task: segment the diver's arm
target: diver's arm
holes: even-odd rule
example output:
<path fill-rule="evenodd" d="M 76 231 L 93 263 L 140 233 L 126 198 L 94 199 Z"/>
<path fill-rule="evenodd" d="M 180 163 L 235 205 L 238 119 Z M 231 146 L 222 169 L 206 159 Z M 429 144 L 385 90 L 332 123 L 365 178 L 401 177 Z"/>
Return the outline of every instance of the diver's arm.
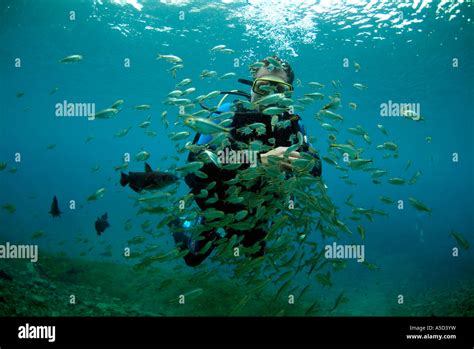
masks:
<path fill-rule="evenodd" d="M 286 158 L 285 154 L 288 148 L 289 147 L 284 147 L 280 146 L 265 153 L 260 153 L 259 156 L 260 163 L 266 167 L 269 163 L 269 157 L 276 157 L 281 159 L 279 165 L 281 169 L 287 171 L 291 171 L 292 169 L 291 161 L 300 158 L 299 152 L 295 151 L 291 152 Z"/>
<path fill-rule="evenodd" d="M 308 139 L 304 125 L 299 120 L 299 126 L 301 131 L 303 135 L 304 142 L 302 148 L 302 152 L 303 152 L 310 155 L 316 160 L 316 164 L 315 165 L 311 171 L 311 175 L 312 174 L 317 177 L 320 177 L 322 173 L 322 163 L 320 158 L 318 154 L 314 151 L 312 146 Z"/>
<path fill-rule="evenodd" d="M 319 177 L 321 176 L 322 172 L 322 163 L 318 154 L 311 150 L 310 151 L 310 146 L 308 143 L 304 143 L 303 146 L 303 152 L 312 156 L 315 160 L 315 164 L 313 168 L 310 173 L 314 176 Z"/>
<path fill-rule="evenodd" d="M 280 169 L 287 171 L 292 171 L 292 167 L 291 163 L 292 161 L 300 158 L 300 152 L 295 151 L 291 152 L 286 158 L 285 154 L 288 148 L 289 147 L 278 147 L 265 153 L 259 154 L 260 161 L 264 166 L 269 164 L 269 157 L 271 156 L 281 158 L 280 165 Z M 314 166 L 310 172 L 313 176 L 319 177 L 321 174 L 321 162 L 318 155 L 309 149 L 309 146 L 304 142 L 302 151 L 314 157 L 316 161 Z"/>

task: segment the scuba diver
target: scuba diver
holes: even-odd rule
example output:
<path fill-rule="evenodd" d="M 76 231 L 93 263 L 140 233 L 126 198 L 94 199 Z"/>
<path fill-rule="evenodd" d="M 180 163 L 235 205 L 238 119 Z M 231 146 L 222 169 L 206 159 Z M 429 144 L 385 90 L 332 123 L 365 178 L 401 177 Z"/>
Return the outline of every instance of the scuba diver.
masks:
<path fill-rule="evenodd" d="M 239 82 L 251 86 L 250 94 L 237 90 L 220 93 L 225 95 L 213 116 L 230 111 L 236 112 L 232 119 L 229 141 L 231 149 L 238 149 L 235 142 L 244 142 L 248 144 L 252 141 L 257 140 L 272 147 L 270 151 L 258 154 L 258 166 L 265 166 L 269 164 L 268 158 L 272 156 L 280 158 L 280 169 L 286 172 L 287 177 L 291 175 L 292 168 L 291 162 L 301 156 L 297 151 L 291 152 L 289 156 L 285 156 L 285 151 L 291 146 L 298 141 L 296 136 L 299 131 L 303 136 L 303 142 L 299 150 L 308 153 L 316 159 L 316 164 L 310 172 L 315 176 L 321 176 L 321 162 L 317 154 L 309 150 L 310 146 L 301 119 L 298 115 L 285 112 L 278 115 L 279 121 L 288 121 L 289 127 L 273 128 L 271 124 L 272 116 L 263 114 L 261 110 L 272 105 L 259 106 L 257 110 L 248 110 L 240 100 L 236 100 L 232 103 L 221 103 L 229 95 L 236 95 L 245 97 L 253 103 L 272 93 L 283 93 L 287 97 L 291 96 L 293 89 L 294 73 L 289 63 L 275 56 L 261 60 L 260 67 L 252 70 L 253 80 L 239 79 Z M 229 203 L 226 199 L 226 192 L 231 185 L 224 183 L 236 177 L 238 170 L 226 170 L 211 162 L 205 163 L 201 170 L 208 178 L 202 178 L 193 173 L 186 174 L 185 180 L 192 193 L 197 195 L 211 183 L 215 181 L 216 185 L 208 191 L 211 198 L 217 194 L 218 200 L 212 203 L 206 202 L 206 198 L 193 198 L 202 212 L 212 207 L 225 213 L 235 213 L 246 208 L 241 204 Z M 185 263 L 189 266 L 197 266 L 211 254 L 215 246 L 214 242 L 222 238 L 221 234 L 213 227 L 200 233 L 199 239 L 192 239 L 184 228 L 190 227 L 192 223 L 181 218 L 169 223 L 177 248 L 182 251 L 186 250 L 190 252 L 184 256 Z M 250 230 L 245 231 L 222 227 L 225 231 L 225 238 L 229 238 L 233 235 L 242 236 L 241 245 L 248 248 L 258 244 L 257 251 L 247 256 L 252 258 L 263 256 L 265 252 L 266 244 L 265 238 L 267 234 L 265 227 L 267 222 L 262 222 Z M 266 134 L 243 134 L 236 130 L 254 123 L 261 123 L 266 125 Z M 194 144 L 204 145 L 212 141 L 212 135 L 196 133 Z M 188 162 L 196 161 L 198 154 L 190 152 L 188 158 Z M 259 193 L 259 184 L 253 187 L 241 189 Z M 199 250 L 212 241 L 211 247 L 201 254 Z M 204 218 L 200 215 L 194 224 L 203 224 Z M 249 215 L 256 213 L 250 210 Z M 260 184 L 264 185 L 263 179 Z M 172 229 L 178 227 L 182 229 Z"/>

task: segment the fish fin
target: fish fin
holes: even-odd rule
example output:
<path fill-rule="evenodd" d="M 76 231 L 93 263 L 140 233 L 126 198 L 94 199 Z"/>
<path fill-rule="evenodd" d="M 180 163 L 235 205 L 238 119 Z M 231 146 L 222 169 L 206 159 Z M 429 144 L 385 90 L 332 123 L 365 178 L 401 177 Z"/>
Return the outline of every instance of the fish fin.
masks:
<path fill-rule="evenodd" d="M 121 174 L 120 183 L 122 186 L 126 186 L 129 182 L 128 179 L 128 175 L 123 173 L 122 171 Z"/>
<path fill-rule="evenodd" d="M 147 163 L 145 161 L 145 172 L 152 172 L 152 170 L 151 166 Z"/>
<path fill-rule="evenodd" d="M 132 183 L 129 184 L 131 185 L 129 185 L 131 189 L 138 193 L 141 192 L 142 188 L 141 188 L 137 186 Z"/>

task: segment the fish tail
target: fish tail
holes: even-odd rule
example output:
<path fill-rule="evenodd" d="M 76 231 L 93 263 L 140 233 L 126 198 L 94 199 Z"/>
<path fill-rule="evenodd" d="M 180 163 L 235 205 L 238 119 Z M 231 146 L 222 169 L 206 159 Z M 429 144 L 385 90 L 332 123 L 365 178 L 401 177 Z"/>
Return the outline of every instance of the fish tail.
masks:
<path fill-rule="evenodd" d="M 126 186 L 129 182 L 128 177 L 129 177 L 128 175 L 123 173 L 122 171 L 121 173 L 120 183 L 122 186 Z"/>

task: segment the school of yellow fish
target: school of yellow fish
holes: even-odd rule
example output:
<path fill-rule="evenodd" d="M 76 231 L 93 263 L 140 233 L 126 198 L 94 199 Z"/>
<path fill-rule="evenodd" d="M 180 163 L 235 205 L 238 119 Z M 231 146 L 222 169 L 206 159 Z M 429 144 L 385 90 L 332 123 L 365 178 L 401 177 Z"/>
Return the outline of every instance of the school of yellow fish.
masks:
<path fill-rule="evenodd" d="M 216 248 L 210 258 L 213 264 L 226 265 L 232 270 L 232 278 L 242 279 L 248 290 L 244 298 L 230 310 L 230 314 L 237 314 L 251 299 L 259 296 L 270 284 L 278 287 L 274 300 L 294 295 L 300 300 L 308 293 L 315 281 L 324 287 L 332 287 L 332 275 L 346 267 L 347 262 L 343 260 L 327 260 L 324 256 L 324 239 L 338 240 L 343 235 L 354 236 L 348 219 L 355 222 L 358 235 L 363 241 L 366 236 L 361 220 L 374 221 L 374 215 L 387 216 L 381 209 L 359 207 L 353 203 L 351 194 L 345 202 L 353 214 L 345 218 L 340 216 L 340 208 L 331 200 L 323 178 L 317 178 L 309 173 L 315 162 L 312 156 L 301 153 L 301 158 L 293 163 L 292 175 L 288 177 L 282 172 L 276 159 L 271 159 L 268 166 L 246 167 L 226 165 L 229 169 L 237 169 L 237 176 L 228 182 L 231 186 L 226 195 L 228 201 L 244 205 L 245 209 L 236 213 L 227 213 L 211 208 L 202 212 L 195 206 L 193 194 L 178 195 L 178 186 L 167 192 L 155 192 L 131 196 L 138 208 L 137 214 L 158 215 L 161 219 L 155 227 L 149 218 L 141 225 L 142 231 L 151 238 L 139 235 L 127 240 L 132 251 L 129 258 L 137 259 L 136 268 L 152 267 L 156 263 L 165 263 L 182 258 L 188 251 L 180 252 L 176 249 L 167 250 L 159 244 L 145 245 L 154 239 L 161 239 L 168 229 L 166 224 L 179 217 L 194 221 L 199 215 L 206 218 L 205 223 L 190 228 L 195 240 L 203 230 L 229 227 L 238 230 L 249 230 L 267 221 L 267 248 L 265 256 L 251 259 L 244 256 L 255 251 L 255 247 L 245 248 L 238 243 L 242 240 L 235 235 L 231 238 L 218 240 Z M 390 176 L 387 171 L 375 164 L 374 158 L 363 158 L 364 146 L 372 146 L 372 139 L 360 124 L 346 128 L 355 137 L 342 142 L 337 138 L 343 122 L 347 120 L 338 110 L 343 106 L 340 81 L 334 80 L 330 82 L 335 91 L 326 97 L 322 92 L 326 87 L 321 82 L 309 81 L 305 87 L 311 90 L 296 100 L 279 93 L 271 93 L 254 103 L 243 101 L 243 107 L 254 111 L 259 105 L 264 106 L 263 113 L 270 116 L 275 127 L 286 127 L 290 125 L 272 119 L 275 115 L 288 111 L 301 114 L 310 105 L 321 102 L 321 107 L 314 117 L 320 124 L 322 130 L 327 131 L 327 149 L 318 149 L 323 161 L 341 172 L 340 178 L 348 185 L 357 185 L 350 178 L 350 170 L 367 172 L 373 184 L 381 184 L 383 179 L 391 185 L 414 185 L 422 174 L 420 169 L 410 177 Z M 207 162 L 218 163 L 217 153 L 229 145 L 229 125 L 234 112 L 220 114 L 221 123 L 214 122 L 211 113 L 216 110 L 220 91 L 212 91 L 193 98 L 197 88 L 188 86 L 194 81 L 190 78 L 184 78 L 175 84 L 175 89 L 167 94 L 164 105 L 176 108 L 174 126 L 182 128 L 169 133 L 169 139 L 176 144 L 177 154 L 197 153 L 206 155 L 191 163 L 183 163 L 178 156 L 166 156 L 161 160 L 172 159 L 176 161 L 174 170 L 183 174 L 193 172 L 205 178 L 206 174 L 198 170 Z M 158 54 L 157 59 L 172 65 L 168 70 L 174 79 L 184 66 L 183 58 L 170 54 Z M 111 119 L 121 112 L 124 100 L 120 99 L 94 115 L 99 119 Z M 374 148 L 384 153 L 383 158 L 398 158 L 398 144 L 388 139 Z M 237 76 L 234 72 L 220 73 L 207 69 L 200 72 L 200 79 L 213 79 L 224 80 Z M 155 137 L 158 133 L 149 129 L 153 122 L 150 114 L 135 125 L 144 130 L 145 135 Z M 215 268 L 203 267 L 192 278 L 197 285 L 200 280 L 214 277 Z M 195 132 L 213 135 L 211 143 L 196 145 L 189 141 Z M 411 197 L 407 200 L 413 208 L 421 212 L 431 213 L 431 209 L 419 199 Z M 241 150 L 269 151 L 272 147 L 254 142 L 250 144 L 239 144 Z M 236 52 L 222 44 L 209 49 L 211 54 L 232 54 Z M 461 247 L 468 249 L 470 244 L 460 233 L 452 232 L 452 236 Z M 87 197 L 86 201 L 99 200 L 107 191 L 101 187 Z M 264 127 L 253 124 L 238 131 L 243 133 L 255 130 L 260 134 L 266 132 Z M 134 155 L 134 161 L 146 161 L 151 155 L 148 151 L 142 150 Z M 162 111 L 160 120 L 167 130 L 170 125 L 168 111 Z M 114 133 L 115 138 L 126 137 L 133 127 L 132 125 Z M 137 111 L 149 112 L 153 108 L 149 103 L 132 106 Z M 83 60 L 81 55 L 64 57 L 61 63 L 71 63 Z M 336 299 L 331 311 L 348 300 L 342 292 Z M 320 311 L 316 302 L 310 305 L 304 315 L 310 315 Z M 380 201 L 387 205 L 395 205 L 396 199 L 380 195 Z M 198 287 L 185 295 L 199 296 L 206 291 Z M 297 274 L 305 275 L 307 281 L 304 285 L 294 280 Z M 352 86 L 363 92 L 369 87 L 356 81 Z M 115 172 L 126 169 L 129 162 L 123 162 L 114 167 Z M 12 204 L 4 204 L 2 208 L 12 214 L 16 211 Z M 125 222 L 124 231 L 132 231 L 132 218 Z M 379 123 L 377 127 L 387 139 L 390 133 Z M 214 103 L 208 110 L 200 109 L 199 103 Z M 349 102 L 348 106 L 352 113 L 358 109 L 356 102 Z M 258 184 L 261 188 L 257 193 L 246 189 Z M 294 150 L 301 145 L 302 137 L 296 137 Z M 33 239 L 44 236 L 43 230 L 33 233 Z M 377 269 L 376 265 L 364 261 L 366 268 Z M 208 192 L 204 188 L 198 196 L 206 199 Z M 249 67 L 256 70 L 263 62 L 256 62 Z M 7 162 L 0 162 L 0 172 L 7 168 Z M 94 165 L 92 172 L 100 171 L 100 165 Z M 111 246 L 102 255 L 111 256 Z M 360 71 L 360 64 L 354 63 L 356 72 Z M 406 117 L 410 120 L 421 121 L 425 119 Z M 405 167 L 406 172 L 412 164 L 410 160 Z M 47 146 L 48 151 L 55 148 L 53 144 Z M 201 252 L 205 252 L 211 245 L 206 245 Z M 213 182 L 206 189 L 210 189 L 217 183 Z M 218 198 L 208 197 L 209 203 Z M 145 247 L 137 251 L 139 244 Z M 50 94 L 59 90 L 55 87 Z M 236 255 L 236 246 L 240 253 Z M 93 139 L 88 137 L 86 143 Z"/>

